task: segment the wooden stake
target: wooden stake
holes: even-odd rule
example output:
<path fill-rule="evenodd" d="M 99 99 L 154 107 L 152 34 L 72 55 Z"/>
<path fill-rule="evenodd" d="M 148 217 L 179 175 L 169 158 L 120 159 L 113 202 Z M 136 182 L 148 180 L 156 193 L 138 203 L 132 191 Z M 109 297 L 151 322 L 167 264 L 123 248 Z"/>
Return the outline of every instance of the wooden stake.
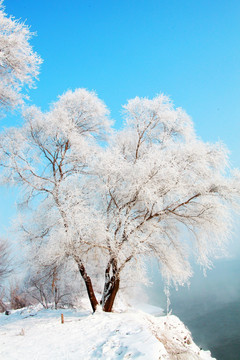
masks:
<path fill-rule="evenodd" d="M 64 324 L 64 316 L 65 315 L 61 314 L 61 323 Z"/>

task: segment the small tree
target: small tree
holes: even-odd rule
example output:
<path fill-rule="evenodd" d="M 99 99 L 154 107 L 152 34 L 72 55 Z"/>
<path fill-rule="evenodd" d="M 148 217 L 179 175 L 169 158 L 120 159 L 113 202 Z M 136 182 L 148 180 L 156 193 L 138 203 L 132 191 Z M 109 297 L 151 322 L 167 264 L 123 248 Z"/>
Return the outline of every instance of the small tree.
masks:
<path fill-rule="evenodd" d="M 1 287 L 1 283 L 5 277 L 6 277 L 10 274 L 12 270 L 10 258 L 10 252 L 8 244 L 5 240 L 0 239 L 0 289 Z"/>
<path fill-rule="evenodd" d="M 74 283 L 77 281 L 74 281 L 75 275 L 73 270 L 69 271 L 68 266 L 62 266 L 58 267 L 54 266 L 48 266 L 44 268 L 41 264 L 34 264 L 31 262 L 30 272 L 28 274 L 25 284 L 26 290 L 30 297 L 36 300 L 43 305 L 44 308 L 49 308 L 49 306 L 54 306 L 55 310 L 60 306 L 68 305 L 73 306 L 74 300 Z"/>
<path fill-rule="evenodd" d="M 10 248 L 8 243 L 6 240 L 0 239 L 0 312 L 4 311 L 7 309 L 6 302 L 6 286 L 5 282 L 6 278 L 10 275 L 13 269 L 12 266 L 12 261 L 10 258 Z"/>
<path fill-rule="evenodd" d="M 4 290 L 0 288 L 0 313 L 6 311 L 7 307 L 7 305 L 5 299 L 5 290 Z"/>
<path fill-rule="evenodd" d="M 9 293 L 10 309 L 20 309 L 27 306 L 31 305 L 31 302 L 27 293 L 23 288 L 14 282 L 13 282 L 10 287 Z"/>
<path fill-rule="evenodd" d="M 23 128 L 7 130 L 2 136 L 0 142 L 2 165 L 4 169 L 4 178 L 21 184 L 25 190 L 24 204 L 30 205 L 32 198 L 31 221 L 24 216 L 20 222 L 24 237 L 31 245 L 31 256 L 44 266 L 65 264 L 70 258 L 74 260 L 84 282 L 94 312 L 99 302 L 94 291 L 96 284 L 102 281 L 103 287 L 101 303 L 104 311 L 111 311 L 121 284 L 128 285 L 132 278 L 144 279 L 145 272 L 144 259 L 155 257 L 159 261 L 163 278 L 176 285 L 188 282 L 192 272 L 188 257 L 192 250 L 196 256 L 198 263 L 207 268 L 211 266 L 211 259 L 223 253 L 230 233 L 232 208 L 237 207 L 240 192 L 239 172 L 229 172 L 227 152 L 223 144 L 206 144 L 196 137 L 191 120 L 181 108 L 175 109 L 171 101 L 162 94 L 151 100 L 144 98 L 136 98 L 125 104 L 125 129 L 112 132 L 108 147 L 105 141 L 104 146 L 96 141 L 105 134 L 109 127 L 108 112 L 105 106 L 95 95 L 84 90 L 65 93 L 54 105 L 49 113 L 42 114 L 37 108 L 31 108 L 25 113 L 26 122 Z"/>
<path fill-rule="evenodd" d="M 33 34 L 29 31 L 29 27 L 19 21 L 16 20 L 12 17 L 7 17 L 2 4 L 2 0 L 0 2 L 0 107 L 2 111 L 11 109 L 22 103 L 23 99 L 23 93 L 21 92 L 24 86 L 32 87 L 34 83 L 33 79 L 37 77 L 39 70 L 39 66 L 43 60 L 35 53 L 29 43 L 29 41 Z"/>

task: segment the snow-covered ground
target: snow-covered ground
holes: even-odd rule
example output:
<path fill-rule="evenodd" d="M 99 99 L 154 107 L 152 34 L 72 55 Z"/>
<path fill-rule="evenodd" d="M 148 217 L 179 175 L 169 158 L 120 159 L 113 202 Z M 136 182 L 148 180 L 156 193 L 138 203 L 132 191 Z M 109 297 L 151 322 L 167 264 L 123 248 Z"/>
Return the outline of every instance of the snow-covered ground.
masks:
<path fill-rule="evenodd" d="M 72 310 L 68 309 L 62 310 L 46 310 L 39 307 L 34 307 L 13 311 L 10 315 L 0 314 L 0 360 L 86 360 L 99 359 L 110 360 L 117 359 L 176 360 L 191 359 L 208 360 L 212 359 L 210 352 L 201 350 L 193 343 L 190 332 L 176 316 L 171 315 L 158 317 L 151 314 L 159 312 L 159 308 L 145 307 L 145 311 L 129 309 L 128 311 L 111 313 L 104 313 L 99 310 L 93 315 L 87 311 Z M 61 323 L 61 313 L 64 313 L 64 324 Z"/>

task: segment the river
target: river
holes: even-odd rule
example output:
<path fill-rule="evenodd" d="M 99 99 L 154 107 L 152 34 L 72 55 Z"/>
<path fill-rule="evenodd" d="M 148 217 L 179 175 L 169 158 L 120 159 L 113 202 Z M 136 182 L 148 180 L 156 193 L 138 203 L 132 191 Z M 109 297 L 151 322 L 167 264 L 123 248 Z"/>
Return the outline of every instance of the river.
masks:
<path fill-rule="evenodd" d="M 215 266 L 213 270 L 207 272 L 206 278 L 197 267 L 194 267 L 195 275 L 192 280 L 190 287 L 182 287 L 177 290 L 172 289 L 170 299 L 171 303 L 170 307 L 173 313 L 179 317 L 191 331 L 193 338 L 197 345 L 205 350 L 211 350 L 212 356 L 219 360 L 240 360 L 240 259 L 228 259 L 215 262 Z M 154 305 L 160 306 L 166 310 L 166 299 L 163 293 L 163 284 L 158 275 L 155 269 L 152 273 L 153 286 L 148 288 L 149 302 Z"/>

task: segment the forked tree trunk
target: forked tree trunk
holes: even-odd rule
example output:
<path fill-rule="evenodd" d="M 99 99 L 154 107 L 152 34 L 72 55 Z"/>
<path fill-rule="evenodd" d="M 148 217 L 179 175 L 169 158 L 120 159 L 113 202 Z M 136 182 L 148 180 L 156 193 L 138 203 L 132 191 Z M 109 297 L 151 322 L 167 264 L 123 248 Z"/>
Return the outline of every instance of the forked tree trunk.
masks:
<path fill-rule="evenodd" d="M 79 271 L 85 283 L 88 295 L 92 308 L 93 312 L 95 312 L 98 304 L 93 288 L 91 279 L 87 274 L 86 270 L 84 266 L 80 260 L 75 258 L 75 260 L 77 263 Z"/>
<path fill-rule="evenodd" d="M 111 312 L 113 307 L 114 302 L 119 288 L 120 280 L 118 276 L 117 263 L 116 259 L 111 259 L 109 262 L 105 271 L 105 280 L 104 291 L 101 303 L 102 305 L 103 311 L 107 312 Z M 78 266 L 79 271 L 85 283 L 88 295 L 93 311 L 95 313 L 98 303 L 93 288 L 91 279 L 88 275 L 84 266 L 79 258 L 75 257 L 75 260 Z M 111 273 L 112 276 L 110 276 L 110 271 Z"/>

